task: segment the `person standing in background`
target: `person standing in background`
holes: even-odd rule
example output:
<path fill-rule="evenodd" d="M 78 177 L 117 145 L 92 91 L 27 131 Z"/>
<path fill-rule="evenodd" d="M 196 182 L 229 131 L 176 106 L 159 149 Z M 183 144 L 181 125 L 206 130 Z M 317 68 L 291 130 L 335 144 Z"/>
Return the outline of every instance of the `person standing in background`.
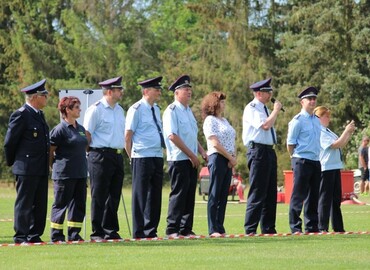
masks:
<path fill-rule="evenodd" d="M 49 128 L 41 110 L 47 105 L 48 92 L 45 88 L 46 79 L 40 81 L 21 90 L 25 94 L 26 102 L 23 106 L 14 112 L 10 117 L 7 131 L 4 142 L 4 149 L 7 165 L 12 167 L 12 171 L 16 178 L 16 188 L 17 194 L 14 211 L 14 226 L 15 234 L 13 238 L 16 244 L 27 243 L 38 243 L 42 242 L 41 237 L 44 231 L 46 222 L 48 186 L 49 160 Z"/>
<path fill-rule="evenodd" d="M 361 144 L 359 148 L 358 147 L 358 152 L 359 168 L 361 172 L 360 195 L 364 195 L 368 193 L 366 192 L 369 192 L 369 163 L 369 153 L 368 149 L 369 137 L 367 136 L 363 136 Z"/>
<path fill-rule="evenodd" d="M 279 101 L 275 101 L 273 110 L 270 114 L 266 106 L 271 101 L 273 89 L 270 84 L 272 79 L 270 78 L 253 84 L 249 87 L 253 90 L 254 98 L 245 108 L 243 115 L 243 133 L 242 137 L 244 145 L 248 148 L 247 154 L 248 166 L 250 172 L 249 179 L 250 187 L 247 200 L 247 205 L 244 225 L 246 234 L 256 234 L 257 229 L 259 222 L 262 234 L 272 234 L 276 233 L 275 225 L 276 221 L 277 193 L 277 159 L 275 151 L 273 147 L 277 142 L 277 138 L 274 125 L 282 106 Z"/>
<path fill-rule="evenodd" d="M 341 150 L 348 142 L 355 129 L 355 125 L 353 120 L 348 124 L 340 137 L 339 137 L 328 128 L 331 118 L 331 111 L 326 107 L 320 106 L 315 108 L 314 113 L 320 119 L 321 127 L 320 144 L 321 148 L 320 155 L 321 170 L 322 170 L 320 187 L 318 211 L 319 217 L 319 228 L 320 232 L 328 232 L 329 226 L 329 218 L 331 215 L 332 227 L 335 232 L 345 232 L 344 228 L 343 219 L 340 206 L 341 206 L 342 193 L 341 182 L 341 174 L 340 170 L 343 169 L 342 153 Z"/>
<path fill-rule="evenodd" d="M 167 159 L 169 167 L 169 173 L 171 185 L 171 189 L 169 197 L 169 202 L 166 233 L 167 237 L 190 236 L 196 234 L 192 231 L 193 225 L 195 198 L 195 194 L 197 183 L 197 170 L 200 164 L 197 154 L 199 152 L 205 161 L 208 158 L 205 151 L 199 143 L 197 138 L 198 132 L 197 122 L 189 105 L 192 95 L 192 87 L 190 83 L 190 77 L 187 75 L 183 75 L 176 80 L 168 89 L 174 92 L 175 101 L 166 108 L 163 115 L 163 124 L 164 136 L 167 152 Z"/>
<path fill-rule="evenodd" d="M 79 234 L 81 230 L 86 211 L 86 198 L 87 166 L 86 153 L 88 142 L 84 127 L 76 121 L 80 117 L 81 107 L 80 109 L 81 101 L 76 97 L 70 96 L 61 98 L 58 106 L 62 119 L 60 123 L 50 131 L 50 158 L 49 162 L 52 167 L 52 175 L 54 190 L 54 201 L 51 211 L 51 242 L 65 241 L 65 236 L 63 233 L 63 225 L 66 213 L 68 208 L 68 241 L 81 241 L 85 240 Z"/>
<path fill-rule="evenodd" d="M 244 190 L 246 186 L 243 184 L 243 180 L 239 172 L 236 171 L 234 166 L 233 170 L 232 179 L 231 185 L 229 189 L 229 193 L 235 191 L 237 192 L 239 199 L 239 203 L 246 203 L 246 201 L 244 197 Z"/>
<path fill-rule="evenodd" d="M 236 166 L 237 162 L 236 157 L 236 148 L 235 146 L 236 134 L 235 130 L 223 116 L 225 105 L 226 95 L 221 92 L 212 92 L 204 97 L 201 104 L 202 116 L 204 120 L 203 127 L 203 131 L 207 141 L 208 166 L 210 177 L 210 183 L 208 195 L 207 213 L 208 217 L 208 231 L 210 236 L 217 237 L 225 234 L 224 222 L 228 195 L 229 191 L 232 174 L 232 168 Z"/>
<path fill-rule="evenodd" d="M 160 108 L 155 102 L 160 99 L 162 87 L 161 84 L 162 77 L 157 77 L 137 83 L 142 87 L 142 99 L 131 106 L 128 111 L 126 119 L 125 146 L 127 154 L 131 161 L 132 177 L 132 207 L 133 229 L 133 238 L 152 238 L 157 237 L 157 230 L 160 219 L 162 196 L 163 168 L 164 163 L 163 158 L 163 149 L 165 146 L 162 130 L 162 123 L 160 115 Z"/>
<path fill-rule="evenodd" d="M 90 177 L 91 189 L 91 209 L 92 233 L 89 238 L 94 241 L 121 239 L 119 232 L 119 224 L 117 212 L 118 210 L 122 189 L 124 174 L 123 156 L 125 124 L 125 117 L 123 108 L 118 103 L 122 98 L 123 94 L 122 77 L 116 77 L 99 83 L 103 90 L 103 97 L 97 102 L 89 107 L 85 113 L 84 124 L 88 141 L 90 141 L 88 157 L 88 169 Z"/>
<path fill-rule="evenodd" d="M 319 232 L 318 223 L 318 204 L 320 183 L 321 179 L 320 150 L 320 141 L 321 127 L 319 119 L 315 116 L 314 111 L 316 106 L 317 96 L 319 91 L 314 87 L 308 87 L 301 92 L 298 96 L 302 108 L 300 113 L 295 116 L 289 123 L 287 141 L 287 149 L 290 154 L 294 177 L 293 182 L 293 188 L 290 202 L 289 217 L 289 222 L 292 233 L 302 233 L 302 220 L 300 217 L 304 203 L 304 220 L 306 233 Z"/>

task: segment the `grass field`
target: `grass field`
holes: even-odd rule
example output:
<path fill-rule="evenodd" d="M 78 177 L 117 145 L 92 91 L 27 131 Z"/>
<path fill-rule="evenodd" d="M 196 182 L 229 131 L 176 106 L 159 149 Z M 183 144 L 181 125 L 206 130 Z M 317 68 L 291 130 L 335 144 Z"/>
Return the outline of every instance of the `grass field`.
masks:
<path fill-rule="evenodd" d="M 357 232 L 348 235 L 319 235 L 283 236 L 267 237 L 263 236 L 228 238 L 183 239 L 151 241 L 132 241 L 113 243 L 92 243 L 33 246 L 0 246 L 0 269 L 147 269 L 259 269 L 370 269 L 370 205 L 342 205 L 346 232 Z M 0 244 L 12 243 L 13 229 L 13 210 L 15 194 L 15 189 L 10 185 L 1 185 L 0 190 Z M 243 226 L 245 210 L 245 204 L 230 202 L 227 208 L 225 226 L 228 234 L 244 234 Z M 196 202 L 194 230 L 198 235 L 207 235 L 206 203 L 202 201 L 202 197 L 197 194 Z M 278 233 L 289 233 L 288 218 L 288 205 L 278 203 L 277 224 Z M 168 188 L 164 188 L 161 221 L 158 234 L 164 236 L 165 224 L 168 202 Z M 121 203 L 119 212 L 121 231 L 121 236 L 126 239 L 130 238 L 123 208 Z M 130 224 L 131 224 L 131 191 L 128 187 L 123 190 Z M 90 221 L 88 215 L 86 227 L 86 241 L 91 231 Z M 50 241 L 49 234 L 49 221 L 43 238 L 46 242 Z M 370 203 L 370 197 L 359 197 L 362 201 Z M 49 189 L 49 206 L 52 202 L 52 190 Z M 367 232 L 362 235 L 358 232 Z M 90 214 L 88 197 L 88 210 Z"/>

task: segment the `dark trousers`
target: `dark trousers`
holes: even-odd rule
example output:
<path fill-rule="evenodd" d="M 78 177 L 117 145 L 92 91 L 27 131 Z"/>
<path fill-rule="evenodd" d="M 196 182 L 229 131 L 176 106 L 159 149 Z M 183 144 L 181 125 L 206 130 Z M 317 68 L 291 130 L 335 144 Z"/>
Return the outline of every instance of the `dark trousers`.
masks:
<path fill-rule="evenodd" d="M 81 179 L 76 179 L 54 180 L 54 202 L 51 211 L 51 241 L 65 241 L 65 237 L 63 233 L 63 225 L 66 213 L 68 208 L 68 241 L 80 240 L 79 233 L 81 230 L 86 211 L 86 193 L 87 195 L 86 186 L 86 178 L 79 178 Z"/>
<path fill-rule="evenodd" d="M 195 194 L 197 183 L 197 169 L 192 167 L 190 160 L 185 160 L 181 161 L 169 161 L 169 173 L 171 184 L 171 190 L 169 196 L 169 203 L 166 234 L 178 233 L 186 235 L 192 230 L 193 222 L 195 199 Z"/>
<path fill-rule="evenodd" d="M 319 161 L 315 161 L 299 158 L 293 158 L 292 163 L 294 178 L 293 188 L 290 202 L 289 217 L 290 228 L 292 233 L 298 232 L 302 232 L 302 220 L 300 216 L 304 204 L 304 212 L 305 232 L 318 232 L 318 207 L 319 191 L 321 176 L 321 166 Z"/>
<path fill-rule="evenodd" d="M 88 155 L 88 168 L 90 176 L 91 190 L 91 208 L 92 232 L 91 237 L 95 236 L 109 238 L 117 238 L 119 229 L 118 215 L 117 214 L 119 206 L 124 174 L 123 165 L 123 155 L 110 152 L 90 151 Z"/>
<path fill-rule="evenodd" d="M 228 167 L 228 160 L 221 154 L 216 153 L 209 156 L 208 161 L 208 166 L 210 178 L 210 183 L 208 195 L 207 213 L 208 215 L 208 230 L 209 234 L 217 232 L 223 234 L 225 233 L 224 223 L 227 201 L 228 194 L 231 180 L 232 172 L 231 168 Z"/>
<path fill-rule="evenodd" d="M 46 222 L 48 186 L 48 176 L 28 176 L 16 175 L 16 188 L 17 194 L 14 211 L 14 228 L 15 232 L 14 239 L 15 243 L 28 242 L 38 242 L 42 240 L 40 238 L 44 231 Z"/>
<path fill-rule="evenodd" d="M 275 152 L 272 148 L 264 147 L 252 147 L 254 148 L 249 148 L 247 153 L 248 167 L 250 172 L 249 177 L 249 181 L 250 187 L 247 200 L 247 205 L 244 225 L 246 234 L 256 233 L 259 222 L 260 224 L 262 233 L 276 233 L 275 225 L 276 221 L 277 193 L 277 160 Z"/>
<path fill-rule="evenodd" d="M 132 205 L 133 227 L 133 238 L 157 237 L 157 229 L 160 219 L 162 195 L 163 171 L 163 164 L 164 166 L 163 158 L 155 157 L 150 157 L 146 158 L 132 158 Z"/>
<path fill-rule="evenodd" d="M 331 216 L 332 227 L 335 232 L 344 232 L 344 228 L 342 215 L 341 210 L 341 196 L 342 192 L 341 185 L 341 174 L 339 169 L 335 170 L 331 170 L 322 172 L 320 187 L 320 191 L 318 211 L 319 217 L 319 229 L 321 230 L 328 231 L 329 223 L 329 216 Z"/>

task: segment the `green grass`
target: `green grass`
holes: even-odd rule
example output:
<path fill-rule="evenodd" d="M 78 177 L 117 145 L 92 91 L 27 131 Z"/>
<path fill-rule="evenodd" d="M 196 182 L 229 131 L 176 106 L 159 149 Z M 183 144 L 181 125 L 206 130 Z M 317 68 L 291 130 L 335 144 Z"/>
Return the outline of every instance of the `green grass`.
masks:
<path fill-rule="evenodd" d="M 258 237 L 206 239 L 194 239 L 107 243 L 88 243 L 69 245 L 22 246 L 8 246 L 0 247 L 0 264 L 2 269 L 124 269 L 224 269 L 228 268 L 247 269 L 368 269 L 370 264 L 370 234 L 359 235 L 300 236 Z M 13 229 L 13 222 L 4 220 L 12 219 L 15 191 L 12 186 L 0 186 L 0 243 L 12 243 Z M 370 230 L 370 206 L 343 205 L 342 208 L 346 230 L 356 232 Z M 229 203 L 225 223 L 228 234 L 242 234 L 245 210 L 245 204 Z M 202 202 L 202 197 L 197 195 L 195 214 L 194 231 L 203 235 L 207 235 L 206 203 Z M 288 218 L 288 205 L 278 203 L 277 224 L 277 230 L 281 233 L 289 233 Z M 161 221 L 159 228 L 159 236 L 164 236 L 169 191 L 166 187 L 163 191 L 163 203 Z M 121 203 L 119 213 L 122 237 L 130 239 L 123 208 Z M 126 206 L 131 224 L 130 188 L 124 188 L 124 194 Z M 49 221 L 42 240 L 49 241 Z M 87 240 L 91 230 L 89 216 L 87 222 Z M 49 204 L 53 203 L 52 190 L 49 190 Z M 370 197 L 360 197 L 361 200 L 370 203 Z M 88 201 L 88 212 L 90 213 Z"/>

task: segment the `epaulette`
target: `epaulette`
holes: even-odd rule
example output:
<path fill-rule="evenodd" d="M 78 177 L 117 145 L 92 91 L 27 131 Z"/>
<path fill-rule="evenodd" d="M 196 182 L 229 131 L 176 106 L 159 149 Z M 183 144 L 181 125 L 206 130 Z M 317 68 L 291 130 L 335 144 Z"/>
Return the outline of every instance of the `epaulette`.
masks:
<path fill-rule="evenodd" d="M 169 107 L 172 111 L 173 110 L 177 107 L 176 106 L 173 102 L 173 104 L 169 105 Z"/>
<path fill-rule="evenodd" d="M 18 111 L 23 112 L 25 109 L 25 107 L 20 107 L 18 110 Z"/>
<path fill-rule="evenodd" d="M 141 104 L 140 100 L 139 102 L 136 102 L 133 106 L 132 105 L 133 109 L 137 110 L 141 105 Z"/>
<path fill-rule="evenodd" d="M 98 106 L 99 105 L 101 101 L 98 101 L 93 104 L 96 106 Z"/>
<path fill-rule="evenodd" d="M 298 119 L 301 115 L 302 114 L 298 114 L 294 116 L 293 119 Z"/>
<path fill-rule="evenodd" d="M 251 108 L 252 107 L 255 107 L 257 105 L 254 103 L 250 103 Z"/>
<path fill-rule="evenodd" d="M 162 108 L 157 104 L 155 103 L 154 105 L 158 107 L 160 109 Z"/>

